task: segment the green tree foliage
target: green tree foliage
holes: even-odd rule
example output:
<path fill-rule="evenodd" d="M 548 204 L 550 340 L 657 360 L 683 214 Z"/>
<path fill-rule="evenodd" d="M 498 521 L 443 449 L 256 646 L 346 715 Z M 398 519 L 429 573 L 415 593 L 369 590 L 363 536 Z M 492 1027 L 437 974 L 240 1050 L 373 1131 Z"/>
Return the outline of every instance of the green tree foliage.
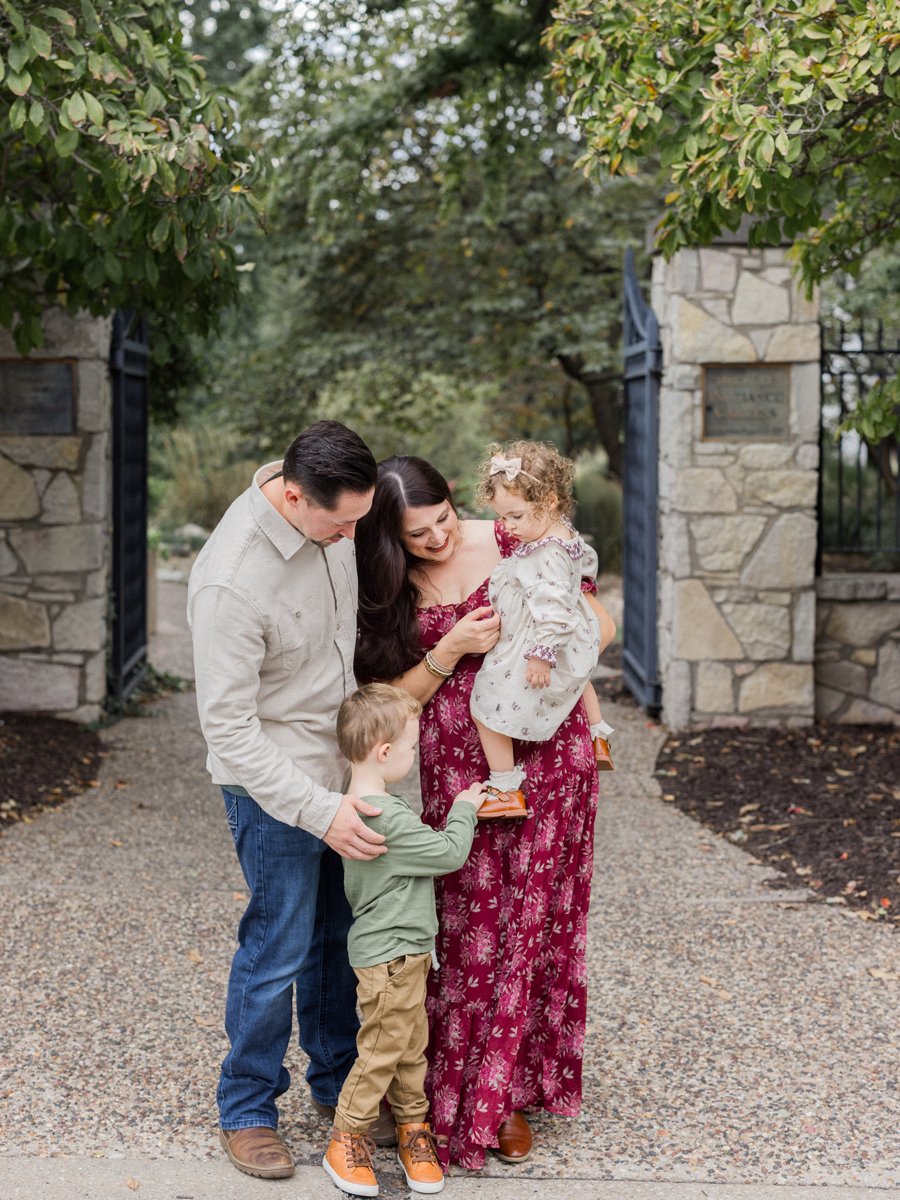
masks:
<path fill-rule="evenodd" d="M 895 248 L 882 248 L 867 255 L 856 273 L 836 272 L 822 284 L 820 305 L 825 345 L 829 347 L 841 346 L 847 337 L 861 334 L 864 343 L 870 345 L 876 337 L 886 347 L 900 348 L 900 252 Z M 900 439 L 900 380 L 896 377 L 873 382 L 866 372 L 860 380 L 861 394 L 853 410 L 834 433 L 856 432 L 872 449 L 887 442 L 887 453 L 881 459 L 886 481 L 892 491 L 895 485 L 890 462 L 896 462 L 896 447 Z"/>
<path fill-rule="evenodd" d="M 571 451 L 602 441 L 616 473 L 620 457 L 618 365 L 621 262 L 625 242 L 637 242 L 659 198 L 646 179 L 591 182 L 573 169 L 580 148 L 578 132 L 541 78 L 550 62 L 540 42 L 549 6 L 533 0 L 514 8 L 482 0 L 403 6 L 346 1 L 318 5 L 300 20 L 285 17 L 273 27 L 270 59 L 250 77 L 256 137 L 276 162 L 269 255 L 281 282 L 277 313 L 267 310 L 261 323 L 267 335 L 244 386 L 241 416 L 245 427 L 264 426 L 277 443 L 298 426 L 298 413 L 315 410 L 337 377 L 385 363 L 384 380 L 396 379 L 398 404 L 415 372 L 493 386 L 492 427 L 502 435 L 554 436 Z"/>
<path fill-rule="evenodd" d="M 4 71 L 0 89 L 0 256 L 0 322 L 15 327 L 16 344 L 22 353 L 42 343 L 40 315 L 48 305 L 60 304 L 102 315 L 116 308 L 163 309 L 167 321 L 202 331 L 209 328 L 216 310 L 236 295 L 235 255 L 224 236 L 238 220 L 257 214 L 260 205 L 251 192 L 254 170 L 248 159 L 232 148 L 233 111 L 227 98 L 209 85 L 202 67 L 184 46 L 175 7 L 167 0 L 99 0 L 62 0 L 58 7 L 30 0 L 17 5 L 1 0 L 0 37 Z"/>
<path fill-rule="evenodd" d="M 562 0 L 548 39 L 555 53 L 554 74 L 589 142 L 582 162 L 589 170 L 606 174 L 634 174 L 645 155 L 658 156 L 674 185 L 658 235 L 658 244 L 667 255 L 686 245 L 706 244 L 724 228 L 736 229 L 744 212 L 753 214 L 752 244 L 805 235 L 797 249 L 803 275 L 810 285 L 837 268 L 852 268 L 870 248 L 900 238 L 900 195 L 896 167 L 896 130 L 900 112 L 900 10 L 894 0 L 800 0 L 788 6 L 777 0 L 697 0 L 689 6 L 675 0 Z"/>
<path fill-rule="evenodd" d="M 826 345 L 840 345 L 839 325 L 856 326 L 861 322 L 869 328 L 869 339 L 874 332 L 874 323 L 879 324 L 884 345 L 900 348 L 900 248 L 884 247 L 868 254 L 852 275 L 844 270 L 836 272 L 823 281 L 820 294 L 820 312 L 825 331 Z"/>
<path fill-rule="evenodd" d="M 896 378 L 888 380 L 879 380 L 869 389 L 853 411 L 839 427 L 839 432 L 855 431 L 872 447 L 890 439 L 900 439 L 900 379 Z"/>
<path fill-rule="evenodd" d="M 471 498 L 466 486 L 488 438 L 488 413 L 496 398 L 496 388 L 490 384 L 472 384 L 457 375 L 412 369 L 399 362 L 372 358 L 360 366 L 338 373 L 317 398 L 317 414 L 349 424 L 364 438 L 378 460 L 399 453 L 414 452 L 431 460 L 452 481 L 464 480 L 463 489 L 457 488 L 457 499 L 466 504 Z"/>
<path fill-rule="evenodd" d="M 234 87 L 252 66 L 252 60 L 247 54 L 263 46 L 270 23 L 270 13 L 259 4 L 258 0 L 184 0 L 185 5 L 181 14 L 188 28 L 188 42 L 191 53 L 200 56 L 208 79 L 214 86 Z"/>
<path fill-rule="evenodd" d="M 250 67 L 252 53 L 261 49 L 270 21 L 270 13 L 255 0 L 187 0 L 180 13 L 185 29 L 185 44 L 193 56 L 197 55 L 210 84 L 218 88 L 234 90 Z M 163 300 L 163 304 L 147 311 L 153 353 L 150 378 L 150 407 L 154 419 L 170 425 L 176 421 L 186 396 L 210 385 L 220 364 L 212 351 L 216 338 L 203 336 L 194 326 L 185 324 L 179 313 L 171 314 Z M 224 327 L 224 336 L 230 338 L 237 313 L 230 311 L 216 315 L 216 331 Z M 265 236 L 246 216 L 236 224 L 246 240 Z M 232 287 L 232 309 L 239 308 L 240 293 Z M 240 319 L 247 319 L 246 309 Z"/>

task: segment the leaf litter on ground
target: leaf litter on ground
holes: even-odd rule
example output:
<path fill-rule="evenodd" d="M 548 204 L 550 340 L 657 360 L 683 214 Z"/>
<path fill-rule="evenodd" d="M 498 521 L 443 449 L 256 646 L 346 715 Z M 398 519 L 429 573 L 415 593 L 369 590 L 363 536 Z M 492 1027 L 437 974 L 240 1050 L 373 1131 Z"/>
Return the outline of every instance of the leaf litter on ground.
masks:
<path fill-rule="evenodd" d="M 750 727 L 708 730 L 690 736 L 669 736 L 657 759 L 657 775 L 665 775 L 665 799 L 708 828 L 784 874 L 782 879 L 768 881 L 768 887 L 789 888 L 805 883 L 815 897 L 851 907 L 869 919 L 900 920 L 900 730 L 890 726 L 848 727 L 821 725 L 800 729 Z"/>

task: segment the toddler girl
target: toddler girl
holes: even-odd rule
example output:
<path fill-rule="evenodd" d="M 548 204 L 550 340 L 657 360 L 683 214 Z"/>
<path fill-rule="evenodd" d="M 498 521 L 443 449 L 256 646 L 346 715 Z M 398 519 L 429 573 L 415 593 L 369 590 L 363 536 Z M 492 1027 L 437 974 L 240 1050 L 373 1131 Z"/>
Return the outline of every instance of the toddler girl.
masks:
<path fill-rule="evenodd" d="M 520 545 L 492 571 L 489 586 L 490 602 L 502 620 L 499 642 L 485 657 L 471 693 L 471 710 L 490 769 L 489 785 L 512 796 L 485 805 L 484 816 L 526 816 L 524 798 L 518 792 L 526 771 L 515 764 L 512 739 L 539 741 L 550 739 L 583 695 L 599 769 L 612 770 L 607 736 L 614 731 L 604 722 L 590 678 L 598 661 L 600 642 L 598 621 L 581 590 L 582 576 L 596 577 L 599 559 L 567 520 L 572 510 L 572 464 L 549 445 L 527 441 L 514 443 L 507 458 L 493 445 L 491 459 L 482 466 L 478 499 L 489 504 Z"/>

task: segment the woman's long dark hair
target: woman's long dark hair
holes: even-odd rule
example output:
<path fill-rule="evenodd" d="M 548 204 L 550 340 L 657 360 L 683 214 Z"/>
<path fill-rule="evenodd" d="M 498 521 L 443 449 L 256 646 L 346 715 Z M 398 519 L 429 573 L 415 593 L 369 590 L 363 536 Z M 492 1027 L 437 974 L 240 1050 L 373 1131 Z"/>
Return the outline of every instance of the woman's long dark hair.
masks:
<path fill-rule="evenodd" d="M 357 526 L 356 540 L 359 587 L 358 636 L 354 671 L 361 682 L 394 679 L 417 664 L 422 657 L 416 609 L 420 596 L 409 576 L 409 569 L 421 561 L 407 551 L 401 542 L 404 515 L 409 508 L 432 507 L 446 501 L 453 505 L 452 494 L 444 477 L 427 461 L 415 456 L 395 455 L 378 464 L 373 506 Z"/>

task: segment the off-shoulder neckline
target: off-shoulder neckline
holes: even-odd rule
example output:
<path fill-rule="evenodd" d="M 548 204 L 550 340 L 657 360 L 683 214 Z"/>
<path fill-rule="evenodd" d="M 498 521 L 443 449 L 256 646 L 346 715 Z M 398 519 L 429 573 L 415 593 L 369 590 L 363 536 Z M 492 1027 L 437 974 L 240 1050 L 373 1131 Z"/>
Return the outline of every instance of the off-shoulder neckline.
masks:
<path fill-rule="evenodd" d="M 465 605 L 489 583 L 490 576 L 484 580 L 467 596 L 460 602 L 439 603 L 431 604 L 423 608 L 416 608 L 417 613 L 423 613 L 438 609 L 459 608 Z M 498 519 L 493 522 L 495 539 L 501 552 L 501 561 L 504 556 L 504 539 L 511 553 L 515 553 L 515 547 L 512 539 Z"/>

